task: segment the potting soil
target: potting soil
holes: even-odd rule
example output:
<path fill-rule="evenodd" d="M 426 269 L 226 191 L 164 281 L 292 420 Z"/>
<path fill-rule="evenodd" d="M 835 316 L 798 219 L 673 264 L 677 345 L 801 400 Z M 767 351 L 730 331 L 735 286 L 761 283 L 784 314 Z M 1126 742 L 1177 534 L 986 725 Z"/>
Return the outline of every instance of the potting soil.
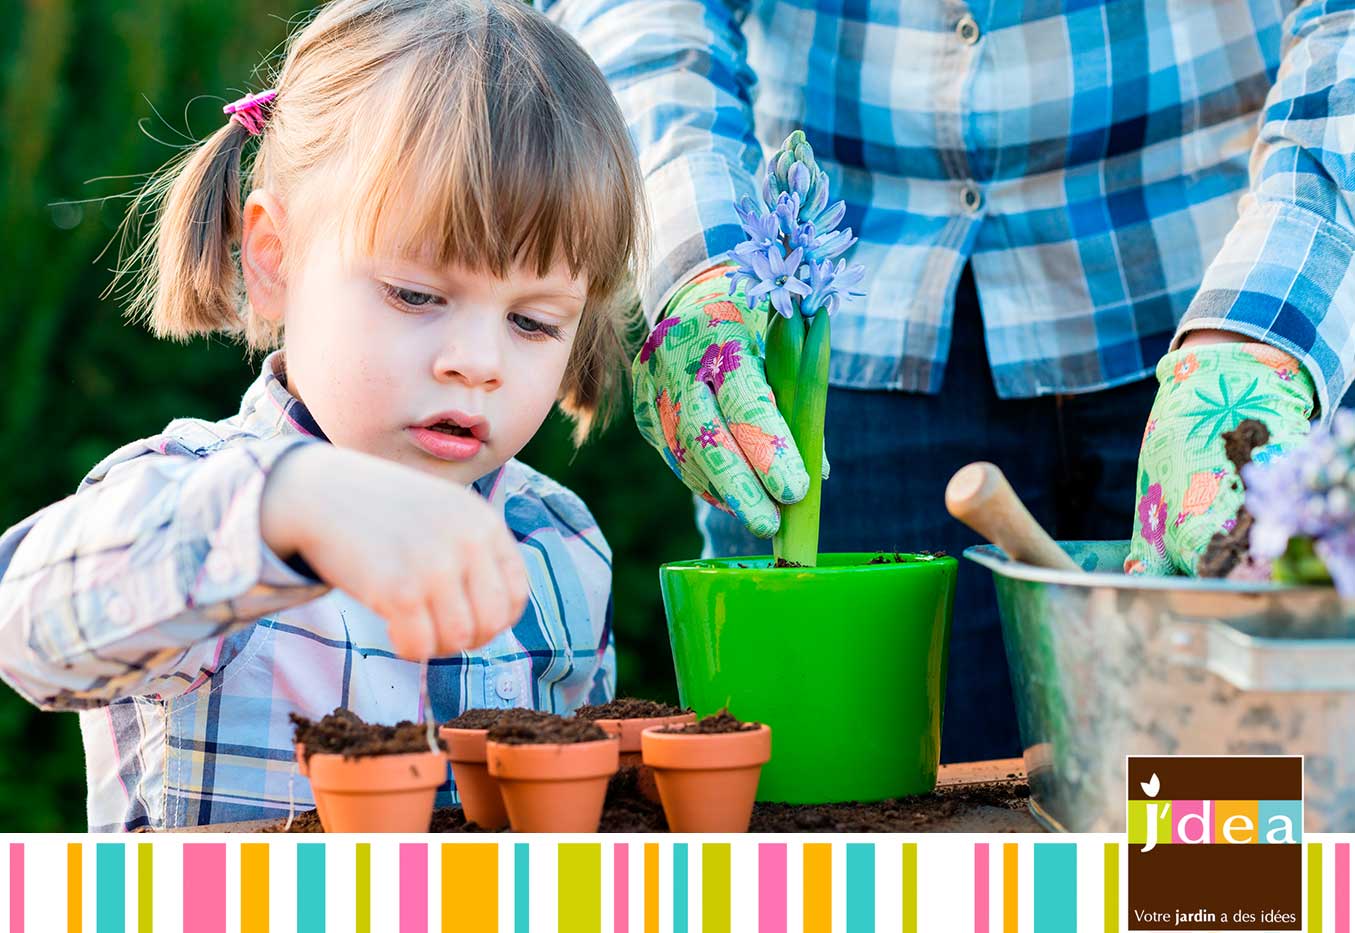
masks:
<path fill-rule="evenodd" d="M 510 708 L 508 709 L 475 709 L 469 710 L 445 724 L 445 727 L 460 729 L 488 729 L 501 722 L 526 722 L 544 718 L 553 718 L 553 714 L 527 708 Z"/>
<path fill-rule="evenodd" d="M 1244 505 L 1240 506 L 1230 529 L 1216 533 L 1197 562 L 1196 570 L 1198 577 L 1225 578 L 1236 568 L 1250 561 L 1250 534 L 1253 518 Z M 1263 423 L 1254 419 L 1245 419 L 1234 430 L 1222 433 L 1226 455 L 1237 471 L 1238 478 L 1231 481 L 1241 483 L 1241 472 L 1244 465 L 1251 462 L 1253 450 L 1268 443 L 1270 439 L 1269 431 Z"/>
<path fill-rule="evenodd" d="M 755 730 L 759 728 L 761 724 L 753 722 L 745 723 L 729 714 L 727 710 L 723 710 L 718 713 L 701 719 L 694 723 L 673 725 L 660 728 L 658 731 L 665 733 L 688 734 L 721 734 Z"/>
<path fill-rule="evenodd" d="M 531 717 L 516 717 L 501 719 L 490 728 L 487 735 L 489 741 L 512 745 L 527 744 L 569 744 L 604 740 L 609 737 L 600 727 L 589 721 L 541 713 Z"/>
<path fill-rule="evenodd" d="M 426 724 L 403 721 L 393 726 L 367 723 L 349 709 L 337 708 L 317 722 L 293 713 L 289 714 L 294 727 L 294 741 L 304 745 L 307 758 L 316 753 L 341 754 L 347 758 L 355 758 L 429 751 L 429 744 Z M 445 749 L 445 744 L 438 739 L 439 747 Z"/>
<path fill-rule="evenodd" d="M 592 721 L 602 719 L 613 720 L 659 718 L 678 716 L 690 711 L 679 707 L 648 700 L 633 698 L 619 698 L 606 704 L 582 706 L 573 713 L 576 718 Z"/>

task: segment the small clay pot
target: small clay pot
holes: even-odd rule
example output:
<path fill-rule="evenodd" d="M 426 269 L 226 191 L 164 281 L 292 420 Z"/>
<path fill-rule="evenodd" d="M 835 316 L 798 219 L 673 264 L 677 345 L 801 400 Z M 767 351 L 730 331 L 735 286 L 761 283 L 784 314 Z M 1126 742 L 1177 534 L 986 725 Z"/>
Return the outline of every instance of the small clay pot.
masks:
<path fill-rule="evenodd" d="M 446 779 L 447 759 L 443 753 L 426 752 L 347 758 L 338 754 L 316 753 L 305 759 L 303 747 L 298 746 L 298 759 L 302 774 L 308 776 L 321 823 L 326 832 L 361 833 L 384 832 L 422 833 L 429 830 L 437 789 Z"/>
<path fill-rule="evenodd" d="M 601 719 L 592 721 L 609 734 L 621 738 L 619 768 L 633 767 L 637 769 L 637 787 L 646 798 L 655 803 L 660 801 L 652 770 L 643 764 L 641 748 L 641 733 L 647 728 L 696 722 L 695 712 L 688 712 L 674 716 L 625 719 Z"/>
<path fill-rule="evenodd" d="M 487 741 L 487 762 L 489 774 L 497 780 L 513 830 L 517 832 L 595 832 L 600 821 L 609 779 L 618 769 L 620 741 L 614 736 L 601 741 L 555 744 L 509 744 Z"/>
<path fill-rule="evenodd" d="M 508 816 L 497 781 L 489 775 L 486 760 L 486 743 L 487 729 L 468 729 L 441 727 L 438 734 L 446 744 L 456 787 L 466 819 L 487 830 L 496 831 L 508 825 Z"/>
<path fill-rule="evenodd" d="M 709 734 L 668 733 L 656 728 L 645 729 L 641 738 L 644 763 L 652 767 L 670 831 L 683 833 L 717 832 L 738 833 L 747 832 L 762 767 L 771 758 L 771 728 L 764 724 L 757 729 L 731 733 Z"/>

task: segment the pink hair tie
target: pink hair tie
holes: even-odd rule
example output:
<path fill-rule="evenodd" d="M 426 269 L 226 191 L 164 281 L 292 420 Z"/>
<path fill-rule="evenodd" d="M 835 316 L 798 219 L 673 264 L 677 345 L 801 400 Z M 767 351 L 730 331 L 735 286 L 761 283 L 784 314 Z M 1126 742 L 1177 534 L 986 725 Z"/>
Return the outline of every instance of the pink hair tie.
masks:
<path fill-rule="evenodd" d="M 231 122 L 240 124 L 253 136 L 259 136 L 263 131 L 263 124 L 266 116 L 262 108 L 274 101 L 277 96 L 277 90 L 269 90 L 254 94 L 248 95 L 224 107 L 222 112 L 231 115 Z"/>

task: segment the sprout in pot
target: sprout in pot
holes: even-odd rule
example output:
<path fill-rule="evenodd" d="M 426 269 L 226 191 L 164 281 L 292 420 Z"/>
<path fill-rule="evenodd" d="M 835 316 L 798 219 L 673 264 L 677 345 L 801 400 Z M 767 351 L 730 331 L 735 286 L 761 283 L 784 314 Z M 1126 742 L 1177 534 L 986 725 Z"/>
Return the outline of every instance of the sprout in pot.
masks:
<path fill-rule="evenodd" d="M 879 554 L 899 541 L 865 553 L 818 553 L 831 319 L 842 304 L 862 298 L 863 269 L 838 258 L 855 242 L 850 229 L 840 229 L 847 208 L 830 199 L 829 182 L 803 132 L 795 131 L 772 157 L 758 202 L 746 197 L 732 207 L 748 239 L 721 258 L 731 262 L 729 295 L 744 295 L 747 310 L 766 314 L 765 371 L 770 397 L 787 423 L 797 453 L 808 469 L 808 492 L 796 503 L 782 506 L 772 544 L 774 559 L 739 557 L 669 563 L 660 575 L 681 701 L 703 715 L 727 707 L 737 715 L 770 724 L 777 731 L 778 755 L 762 772 L 758 799 L 789 804 L 879 800 L 931 791 L 937 775 L 951 610 L 958 567 L 953 557 L 904 553 L 880 563 Z M 761 363 L 758 345 L 746 346 L 750 328 L 739 305 L 699 276 L 689 287 L 701 290 L 696 313 L 659 322 L 638 358 L 636 417 L 649 437 L 662 425 L 669 465 L 681 474 L 687 449 L 676 443 L 678 419 L 714 412 L 695 443 L 737 447 L 735 473 L 757 483 L 787 440 L 721 420 L 723 398 L 738 406 L 748 385 L 726 375 Z M 667 368 L 669 342 L 673 351 L 709 344 L 705 357 L 689 366 L 690 384 Z M 732 345 L 740 351 L 731 359 L 715 355 Z M 738 500 L 718 503 L 738 515 Z M 748 492 L 754 498 L 772 494 L 771 487 Z M 882 470 L 906 470 L 908 465 L 889 463 Z M 812 684 L 814 689 L 787 689 L 788 684 Z M 881 738 L 861 743 L 860 734 Z"/>
<path fill-rule="evenodd" d="M 549 718 L 550 714 L 523 708 L 505 709 L 476 709 L 467 711 L 440 727 L 439 735 L 447 747 L 455 785 L 466 820 L 486 830 L 494 831 L 508 825 L 508 816 L 497 781 L 489 774 L 487 764 L 487 735 L 490 728 L 501 722 L 525 722 L 544 717 Z"/>
<path fill-rule="evenodd" d="M 618 771 L 620 740 L 588 721 L 543 714 L 539 718 L 499 721 L 488 730 L 486 751 L 489 774 L 497 780 L 514 832 L 593 832 L 597 830 L 610 778 Z"/>
<path fill-rule="evenodd" d="M 641 734 L 644 762 L 653 769 L 668 824 L 673 832 L 747 832 L 763 764 L 771 758 L 771 729 L 764 724 L 742 722 L 724 711 L 690 724 L 651 727 Z"/>
<path fill-rule="evenodd" d="M 694 712 L 670 705 L 642 699 L 621 698 L 605 704 L 584 706 L 575 711 L 575 716 L 595 723 L 609 734 L 620 738 L 620 769 L 636 768 L 636 786 L 640 793 L 652 802 L 659 802 L 658 792 L 651 769 L 643 764 L 641 749 L 641 733 L 647 728 L 693 722 L 697 719 Z"/>
<path fill-rule="evenodd" d="M 403 721 L 393 726 L 367 723 L 348 709 L 337 709 L 316 722 L 291 713 L 299 769 L 310 782 L 320 820 L 326 832 L 426 832 L 430 824 L 437 789 L 447 778 L 447 763 L 442 746 L 431 750 L 425 724 Z"/>

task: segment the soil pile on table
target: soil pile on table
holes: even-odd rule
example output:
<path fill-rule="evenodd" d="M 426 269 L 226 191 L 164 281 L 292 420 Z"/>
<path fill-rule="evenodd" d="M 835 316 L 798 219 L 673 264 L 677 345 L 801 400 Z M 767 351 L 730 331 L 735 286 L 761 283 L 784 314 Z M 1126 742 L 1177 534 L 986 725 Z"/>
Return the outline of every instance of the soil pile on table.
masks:
<path fill-rule="evenodd" d="M 294 727 L 294 741 L 304 745 L 307 759 L 313 754 L 340 754 L 347 758 L 354 758 L 430 751 L 426 724 L 403 721 L 394 725 L 368 724 L 349 709 L 337 708 L 316 722 L 294 713 L 289 714 Z M 445 745 L 437 739 L 438 747 L 445 750 Z"/>
<path fill-rule="evenodd" d="M 679 707 L 648 700 L 632 698 L 619 698 L 606 704 L 582 706 L 573 713 L 576 718 L 592 721 L 607 720 L 645 719 L 679 716 L 690 711 Z"/>
<path fill-rule="evenodd" d="M 531 717 L 502 718 L 488 730 L 487 739 L 492 742 L 510 745 L 537 744 L 569 744 L 605 740 L 609 738 L 608 734 L 595 724 L 585 720 L 567 718 L 545 713 L 538 713 Z"/>
<path fill-rule="evenodd" d="M 729 714 L 727 710 L 722 710 L 718 713 L 701 719 L 694 723 L 673 725 L 659 728 L 657 732 L 679 734 L 721 734 L 755 730 L 760 728 L 760 724 L 753 722 L 746 723 Z"/>

